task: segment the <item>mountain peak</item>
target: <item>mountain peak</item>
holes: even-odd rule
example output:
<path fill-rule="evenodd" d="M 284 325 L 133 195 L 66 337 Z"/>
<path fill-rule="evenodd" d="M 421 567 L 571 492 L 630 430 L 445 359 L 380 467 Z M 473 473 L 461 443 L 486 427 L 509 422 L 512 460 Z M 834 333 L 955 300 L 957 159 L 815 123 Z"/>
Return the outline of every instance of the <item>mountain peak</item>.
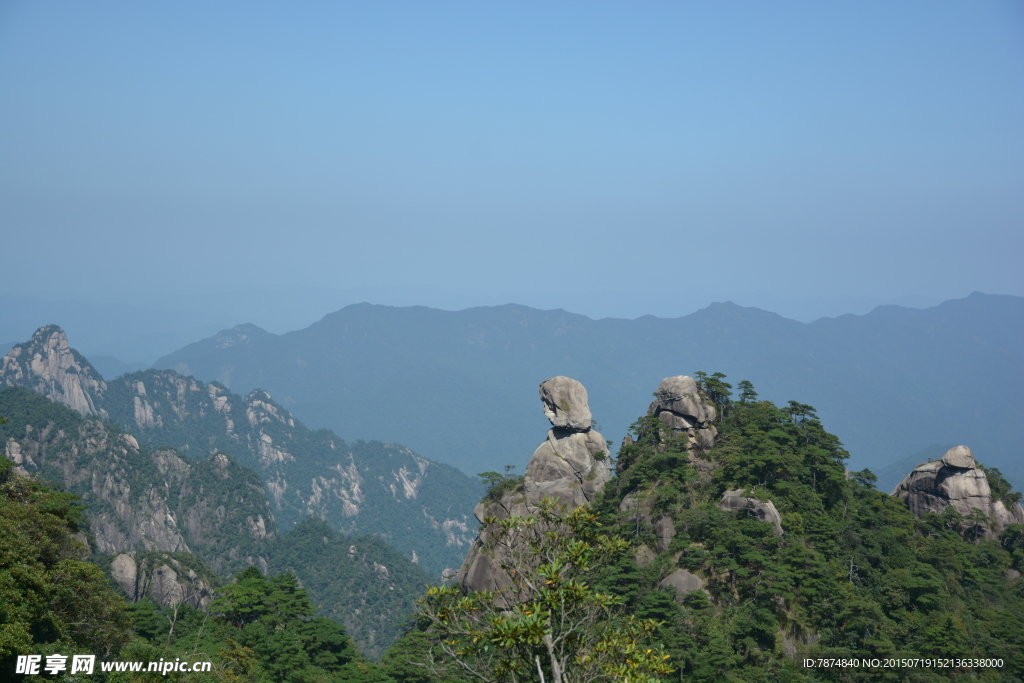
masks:
<path fill-rule="evenodd" d="M 57 325 L 46 325 L 37 330 L 30 341 L 15 345 L 3 359 L 0 369 L 0 385 L 25 387 L 72 408 L 83 415 L 98 415 L 106 418 L 106 412 L 99 406 L 108 387 L 102 377 L 88 361 L 70 346 L 65 331 Z"/>
<path fill-rule="evenodd" d="M 223 330 L 215 335 L 214 339 L 217 346 L 221 348 L 225 348 L 240 344 L 248 343 L 254 338 L 260 338 L 273 336 L 271 333 L 251 323 L 245 323 L 233 327 L 229 329 Z"/>

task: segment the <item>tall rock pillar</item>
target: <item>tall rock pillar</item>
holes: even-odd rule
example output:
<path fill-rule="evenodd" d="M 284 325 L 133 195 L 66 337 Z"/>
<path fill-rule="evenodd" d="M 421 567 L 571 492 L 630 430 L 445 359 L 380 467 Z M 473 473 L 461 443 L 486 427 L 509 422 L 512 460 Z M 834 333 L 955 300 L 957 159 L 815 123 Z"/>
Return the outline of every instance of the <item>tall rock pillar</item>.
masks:
<path fill-rule="evenodd" d="M 475 509 L 476 518 L 485 525 L 471 548 L 457 578 L 466 591 L 501 590 L 510 583 L 502 567 L 501 549 L 490 545 L 494 523 L 509 516 L 523 516 L 531 513 L 543 498 L 552 499 L 573 509 L 589 503 L 612 476 L 608 448 L 603 436 L 592 428 L 592 419 L 586 390 L 579 381 L 559 375 L 540 384 L 540 395 L 545 415 L 552 424 L 546 439 L 535 451 L 529 462 L 521 485 L 504 492 L 498 499 L 484 500 Z"/>

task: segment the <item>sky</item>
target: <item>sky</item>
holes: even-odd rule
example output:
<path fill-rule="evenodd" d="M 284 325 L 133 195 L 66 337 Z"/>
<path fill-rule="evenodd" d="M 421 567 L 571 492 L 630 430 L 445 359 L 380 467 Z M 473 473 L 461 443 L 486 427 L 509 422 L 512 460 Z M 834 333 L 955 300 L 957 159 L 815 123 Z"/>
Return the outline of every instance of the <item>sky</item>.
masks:
<path fill-rule="evenodd" d="M 0 296 L 31 302 L 71 301 L 128 311 L 173 311 L 196 330 L 251 321 L 277 333 L 306 326 L 331 311 L 357 301 L 454 309 L 512 302 L 603 317 L 680 316 L 725 299 L 803 319 L 867 311 L 881 302 L 926 307 L 973 291 L 1024 296 L 1024 6 L 1017 2 L 928 2 L 351 2 L 0 2 Z"/>

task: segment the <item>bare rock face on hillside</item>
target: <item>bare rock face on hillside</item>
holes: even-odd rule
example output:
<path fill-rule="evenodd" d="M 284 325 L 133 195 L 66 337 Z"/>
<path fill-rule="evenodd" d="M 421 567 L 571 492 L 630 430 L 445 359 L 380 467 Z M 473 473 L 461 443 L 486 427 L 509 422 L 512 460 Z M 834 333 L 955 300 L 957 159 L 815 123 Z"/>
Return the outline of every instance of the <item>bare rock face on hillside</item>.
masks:
<path fill-rule="evenodd" d="M 726 490 L 718 504 L 720 510 L 735 512 L 745 511 L 749 517 L 772 524 L 777 535 L 781 536 L 783 532 L 781 516 L 772 501 L 761 501 L 755 498 L 742 495 L 742 490 Z"/>
<path fill-rule="evenodd" d="M 45 473 L 90 506 L 88 521 L 95 550 L 103 555 L 130 552 L 194 553 L 206 560 L 213 571 L 235 571 L 241 566 L 256 565 L 266 570 L 267 560 L 263 548 L 276 534 L 276 524 L 262 485 L 255 473 L 235 465 L 224 453 L 205 461 L 191 462 L 172 450 L 145 451 L 134 436 L 118 432 L 99 419 L 92 417 L 60 428 L 53 423 L 26 427 L 24 437 L 6 439 L 4 454 L 26 475 L 37 476 Z"/>
<path fill-rule="evenodd" d="M 397 443 L 365 448 L 378 453 L 373 460 L 332 433 L 311 431 L 265 391 L 257 388 L 243 397 L 215 382 L 207 383 L 166 370 L 149 370 L 111 380 L 106 402 L 113 420 L 149 445 L 170 444 L 196 457 L 225 451 L 260 474 L 278 522 L 285 528 L 311 515 L 329 521 L 336 530 L 346 534 L 387 533 L 387 519 L 397 514 L 419 528 L 416 534 L 406 536 L 398 548 L 406 553 L 418 553 L 428 570 L 439 572 L 446 566 L 457 567 L 476 534 L 470 531 L 470 510 L 461 499 L 456 507 L 445 497 L 443 480 L 452 474 Z"/>
<path fill-rule="evenodd" d="M 659 588 L 665 589 L 668 588 L 675 590 L 679 598 L 685 597 L 687 593 L 703 589 L 705 583 L 703 579 L 697 575 L 685 569 L 679 568 L 664 578 L 659 584 Z"/>
<path fill-rule="evenodd" d="M 49 325 L 38 329 L 29 342 L 14 346 L 3 359 L 0 369 L 0 386 L 21 386 L 41 394 L 54 401 L 68 406 L 85 416 L 96 415 L 106 418 L 108 414 L 99 406 L 108 387 L 97 371 L 81 356 L 70 347 L 65 332 L 57 325 Z"/>
<path fill-rule="evenodd" d="M 181 560 L 165 553 L 148 553 L 124 552 L 113 558 L 110 568 L 110 575 L 125 592 L 132 603 L 148 597 L 161 607 L 172 607 L 183 602 L 197 609 L 205 609 L 214 600 L 214 590 L 209 580 L 194 569 L 184 565 Z"/>
<path fill-rule="evenodd" d="M 571 378 L 559 376 L 545 381 L 540 386 L 540 395 L 545 413 L 552 425 L 544 442 L 537 448 L 528 465 L 521 485 L 504 492 L 497 500 L 484 500 L 475 509 L 476 518 L 485 526 L 471 548 L 457 579 L 467 591 L 502 590 L 511 583 L 501 567 L 504 558 L 492 542 L 494 523 L 510 516 L 521 516 L 531 513 L 544 498 L 550 498 L 572 509 L 588 504 L 611 477 L 607 443 L 602 435 L 592 429 L 587 393 L 582 384 Z"/>
<path fill-rule="evenodd" d="M 893 491 L 892 495 L 905 501 L 911 511 L 918 515 L 929 513 L 941 514 L 950 506 L 967 519 L 975 510 L 979 510 L 991 520 L 987 526 L 989 535 L 995 535 L 996 531 L 1012 523 L 1024 523 L 1024 510 L 1018 502 L 1008 509 L 1002 501 L 993 500 L 989 483 L 984 470 L 977 466 L 971 451 L 967 446 L 960 445 L 951 449 L 939 460 L 923 464 L 914 469 Z"/>

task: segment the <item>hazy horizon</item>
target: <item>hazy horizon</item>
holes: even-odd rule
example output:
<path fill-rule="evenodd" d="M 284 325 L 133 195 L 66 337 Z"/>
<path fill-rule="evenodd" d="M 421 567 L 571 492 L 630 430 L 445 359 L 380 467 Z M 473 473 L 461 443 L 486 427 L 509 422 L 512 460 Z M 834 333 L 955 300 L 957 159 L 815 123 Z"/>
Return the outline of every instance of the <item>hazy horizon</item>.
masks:
<path fill-rule="evenodd" d="M 978 291 L 1024 296 L 1024 192 L 1024 10 L 1015 2 L 634 4 L 618 3 L 206 3 L 142 4 L 117 1 L 81 4 L 10 2 L 0 5 L 0 130 L 0 217 L 6 259 L 0 275 L 0 295 L 176 312 L 183 329 L 252 322 L 275 332 L 306 326 L 327 312 L 358 301 L 455 309 L 513 302 L 540 308 L 561 308 L 593 317 L 682 316 L 719 300 L 763 308 L 800 320 L 867 311 L 881 303 L 926 306 Z"/>
<path fill-rule="evenodd" d="M 300 311 L 272 310 L 266 306 L 249 308 L 254 318 L 199 310 L 142 308 L 125 303 L 99 303 L 72 299 L 46 300 L 0 294 L 0 305 L 4 305 L 6 314 L 0 321 L 0 343 L 8 346 L 26 341 L 36 329 L 48 324 L 58 324 L 67 331 L 71 345 L 85 355 L 112 358 L 127 365 L 146 368 L 159 357 L 236 325 L 253 324 L 274 334 L 282 334 L 307 328 L 328 315 L 348 306 L 361 303 L 402 307 L 425 305 L 398 301 L 382 301 L 352 300 L 315 314 L 316 297 L 306 300 Z M 938 305 L 943 302 L 899 301 L 820 301 L 789 302 L 791 309 L 815 310 L 827 307 L 837 313 L 803 318 L 764 306 L 758 306 L 728 299 L 724 301 L 712 301 L 677 316 L 655 316 L 667 318 L 684 317 L 714 304 L 727 302 L 768 311 L 803 323 L 850 314 L 863 315 L 882 305 L 896 305 L 920 310 Z M 450 311 L 457 311 L 479 306 L 522 305 L 543 310 L 560 309 L 596 320 L 607 318 L 636 319 L 654 313 L 646 313 L 630 316 L 598 316 L 563 306 L 540 306 L 507 300 L 501 304 L 484 303 L 427 307 Z M 309 317 L 301 317 L 305 310 Z"/>

